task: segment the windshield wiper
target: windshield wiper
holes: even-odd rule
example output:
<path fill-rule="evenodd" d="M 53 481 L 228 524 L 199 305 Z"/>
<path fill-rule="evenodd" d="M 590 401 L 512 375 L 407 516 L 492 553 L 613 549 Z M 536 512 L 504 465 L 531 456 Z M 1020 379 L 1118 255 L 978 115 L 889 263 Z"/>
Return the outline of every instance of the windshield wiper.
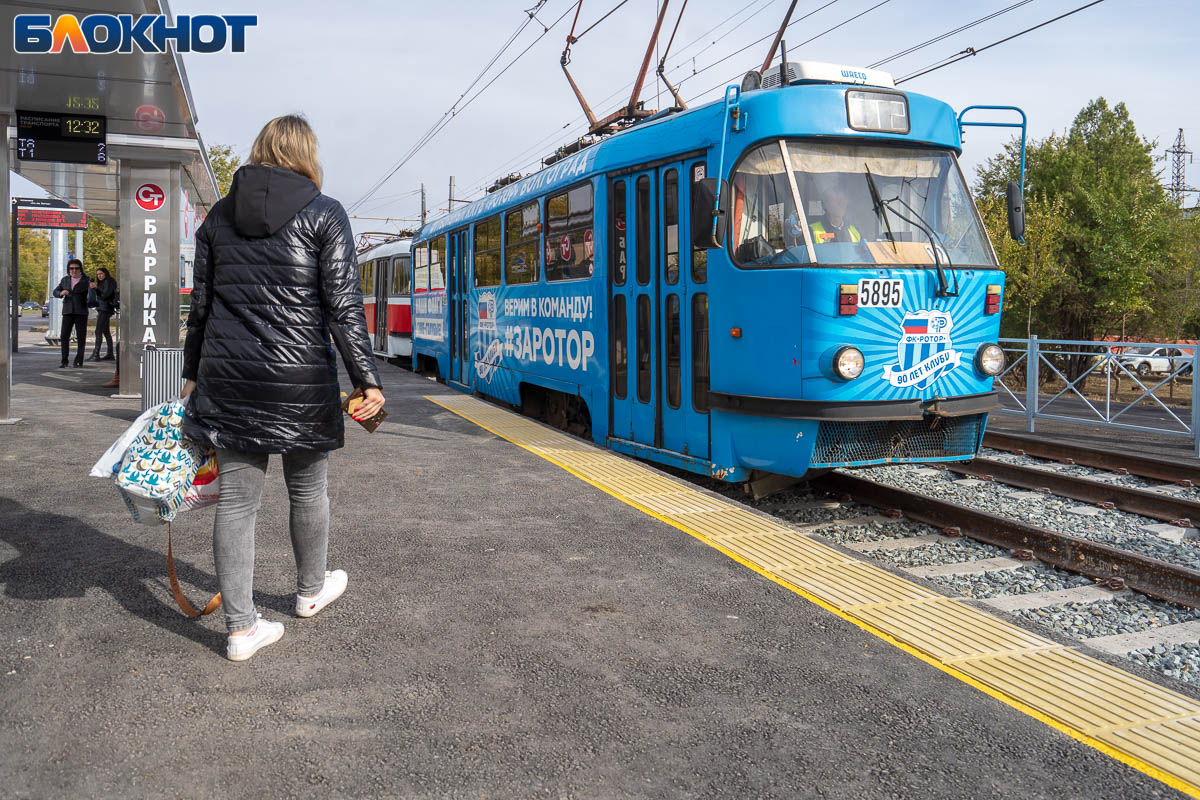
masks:
<path fill-rule="evenodd" d="M 887 218 L 887 210 L 876 185 L 868 165 L 864 161 L 864 167 L 866 171 L 866 178 L 876 213 L 883 222 L 894 251 L 898 253 L 895 242 L 895 237 L 890 227 L 890 223 Z"/>
<path fill-rule="evenodd" d="M 922 231 L 930 241 L 932 254 L 937 272 L 939 287 L 936 293 L 937 297 L 945 297 L 958 296 L 958 286 L 957 273 L 954 273 L 954 288 L 951 290 L 939 253 L 938 239 L 932 229 L 920 214 L 901 198 L 898 196 L 881 201 L 890 212 Z M 907 217 L 894 209 L 890 204 L 894 202 L 899 202 L 915 216 L 917 220 Z M 946 262 L 953 270 L 953 265 L 946 253 Z"/>

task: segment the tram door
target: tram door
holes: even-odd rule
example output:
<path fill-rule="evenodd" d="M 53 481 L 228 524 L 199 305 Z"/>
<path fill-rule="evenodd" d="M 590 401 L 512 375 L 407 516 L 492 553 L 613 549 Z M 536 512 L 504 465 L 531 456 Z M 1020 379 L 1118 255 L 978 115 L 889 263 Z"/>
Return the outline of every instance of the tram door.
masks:
<path fill-rule="evenodd" d="M 610 257 L 609 272 L 611 289 L 610 330 L 612 421 L 612 436 L 650 446 L 659 446 L 657 411 L 658 394 L 655 365 L 657 304 L 656 281 L 658 253 L 655 219 L 657 171 L 645 171 L 615 178 L 610 181 Z"/>
<path fill-rule="evenodd" d="M 690 208 L 691 165 L 680 162 L 610 180 L 609 256 L 612 437 L 705 459 L 709 452 L 707 405 L 707 308 L 705 252 L 693 253 L 686 209 Z"/>
<path fill-rule="evenodd" d="M 375 280 L 374 295 L 376 299 L 375 308 L 374 331 L 374 350 L 379 353 L 389 353 L 388 306 L 388 301 L 391 290 L 391 259 L 385 258 L 374 261 Z"/>
<path fill-rule="evenodd" d="M 468 232 L 464 230 L 449 234 L 447 297 L 449 334 L 450 375 L 448 379 L 464 384 L 464 365 L 467 359 L 468 338 L 467 289 L 467 266 L 469 262 L 467 251 Z"/>

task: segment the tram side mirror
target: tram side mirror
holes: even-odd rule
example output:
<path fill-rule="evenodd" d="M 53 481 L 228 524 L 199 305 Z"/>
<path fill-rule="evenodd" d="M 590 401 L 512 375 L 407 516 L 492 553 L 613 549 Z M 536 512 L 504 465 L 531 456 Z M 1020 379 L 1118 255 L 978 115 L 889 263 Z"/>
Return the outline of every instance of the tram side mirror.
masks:
<path fill-rule="evenodd" d="M 1019 184 L 1015 181 L 1009 181 L 1007 188 L 1007 212 L 1010 235 L 1013 240 L 1023 243 L 1025 228 L 1025 205 Z"/>
<path fill-rule="evenodd" d="M 718 183 L 716 178 L 704 178 L 693 183 L 691 197 L 691 226 L 693 247 L 707 249 L 723 247 L 728 222 L 729 188 L 728 181 L 721 181 L 720 198 L 720 206 L 716 218 L 717 223 L 715 237 L 713 231 L 714 209 Z"/>

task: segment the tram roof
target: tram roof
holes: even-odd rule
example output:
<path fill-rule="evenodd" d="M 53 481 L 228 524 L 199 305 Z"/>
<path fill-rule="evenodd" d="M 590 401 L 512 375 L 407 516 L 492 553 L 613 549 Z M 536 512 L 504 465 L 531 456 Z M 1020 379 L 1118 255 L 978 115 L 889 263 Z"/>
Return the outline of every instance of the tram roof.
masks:
<path fill-rule="evenodd" d="M 121 159 L 155 162 L 176 162 L 182 165 L 183 186 L 193 206 L 205 212 L 219 199 L 215 177 L 196 124 L 198 117 L 182 59 L 173 49 L 161 54 L 145 53 L 77 54 L 67 50 L 54 56 L 16 53 L 13 48 L 3 48 L 0 66 L 6 80 L 0 81 L 0 110 L 11 115 L 17 110 L 101 115 L 106 117 L 109 163 L 91 165 L 9 159 L 13 169 L 51 194 L 76 205 L 109 224 L 116 224 L 118 215 L 118 166 Z M 172 14 L 167 0 L 64 0 L 53 5 L 54 16 L 70 12 L 80 18 L 88 14 Z M 15 15 L 37 11 L 36 4 L 28 2 L 0 2 L 0 23 L 13 31 Z M 10 149 L 16 136 L 15 116 L 7 132 Z"/>
<path fill-rule="evenodd" d="M 406 255 L 410 253 L 412 239 L 408 238 L 403 238 L 381 243 L 361 252 L 358 256 L 359 263 L 383 257 L 402 255 Z"/>
<path fill-rule="evenodd" d="M 712 147 L 720 145 L 723 98 L 686 111 L 649 120 L 610 137 L 537 172 L 427 223 L 416 235 L 417 241 L 435 236 L 516 204 L 573 185 L 602 173 L 611 174 L 653 163 L 675 160 L 685 156 L 700 158 Z M 908 97 L 911 128 L 908 134 L 861 131 L 848 127 L 845 92 L 863 88 L 852 84 L 810 83 L 792 85 L 783 89 L 764 89 L 742 94 L 740 106 L 748 121 L 746 131 L 728 134 L 724 164 L 728 171 L 746 148 L 765 139 L 782 136 L 821 136 L 852 137 L 861 141 L 899 142 L 935 146 L 961 152 L 961 139 L 955 111 L 945 102 L 921 94 L 888 90 Z"/>

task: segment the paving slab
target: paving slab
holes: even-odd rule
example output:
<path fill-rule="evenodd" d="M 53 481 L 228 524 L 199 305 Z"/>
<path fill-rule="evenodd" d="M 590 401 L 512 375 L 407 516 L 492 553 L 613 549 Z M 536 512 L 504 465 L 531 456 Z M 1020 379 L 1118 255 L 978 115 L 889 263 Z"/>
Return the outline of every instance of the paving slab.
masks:
<path fill-rule="evenodd" d="M 1012 611 L 1047 607 L 1069 603 L 1082 603 L 1105 602 L 1131 595 L 1129 590 L 1114 591 L 1098 586 L 1081 586 L 1062 590 L 998 596 L 979 600 L 980 604 L 1002 611 Z"/>
<path fill-rule="evenodd" d="M 1096 506 L 1086 505 L 1078 505 L 1066 508 L 1065 511 L 1070 514 L 1078 516 L 1091 517 L 1099 515 L 1103 510 Z"/>
<path fill-rule="evenodd" d="M 1137 632 L 1085 639 L 1084 644 L 1103 652 L 1115 654 L 1126 654 L 1132 651 L 1152 647 L 1159 644 L 1171 646 L 1183 643 L 1200 641 L 1200 619 L 1187 622 L 1152 628 Z"/>
<path fill-rule="evenodd" d="M 1152 534 L 1169 542 L 1180 543 L 1186 540 L 1194 540 L 1200 537 L 1200 529 L 1189 527 L 1182 527 L 1166 523 L 1143 525 L 1142 530 Z"/>
<path fill-rule="evenodd" d="M 905 568 L 905 571 L 919 577 L 981 575 L 991 571 L 1016 569 L 1023 566 L 1027 566 L 1029 562 L 1007 557 L 997 557 L 975 561 L 921 566 Z"/>

